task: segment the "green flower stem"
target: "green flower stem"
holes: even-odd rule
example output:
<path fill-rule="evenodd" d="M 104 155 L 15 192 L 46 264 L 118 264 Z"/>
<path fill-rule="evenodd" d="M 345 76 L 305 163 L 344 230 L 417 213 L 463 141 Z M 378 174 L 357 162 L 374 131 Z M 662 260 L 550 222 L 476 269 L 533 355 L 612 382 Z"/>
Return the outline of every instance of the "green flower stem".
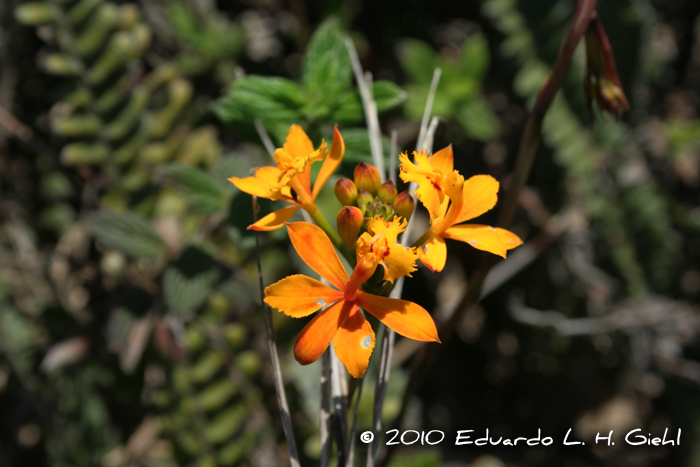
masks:
<path fill-rule="evenodd" d="M 337 232 L 332 228 L 330 224 L 316 204 L 305 205 L 304 207 L 316 225 L 322 229 L 328 236 L 334 245 L 343 255 L 354 268 L 355 263 L 356 263 L 354 251 L 350 251 L 346 248 Z"/>

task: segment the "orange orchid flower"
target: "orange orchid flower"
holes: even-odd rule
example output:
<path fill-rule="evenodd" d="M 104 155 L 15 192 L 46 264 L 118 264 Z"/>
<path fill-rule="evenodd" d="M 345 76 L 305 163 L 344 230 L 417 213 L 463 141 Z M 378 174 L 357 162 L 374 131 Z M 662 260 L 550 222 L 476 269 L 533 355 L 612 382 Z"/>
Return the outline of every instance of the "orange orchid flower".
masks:
<path fill-rule="evenodd" d="M 466 180 L 453 169 L 453 154 L 450 146 L 427 158 L 424 152 L 416 155 L 417 165 L 410 162 L 406 154 L 402 155 L 401 178 L 405 181 L 416 181 L 419 185 L 416 195 L 428 200 L 430 206 L 426 205 L 431 215 L 431 227 L 417 243 L 421 262 L 433 271 L 438 272 L 444 268 L 446 261 L 446 245 L 444 239 L 452 239 L 464 242 L 478 249 L 496 254 L 505 258 L 507 251 L 522 244 L 522 240 L 508 230 L 484 225 L 468 224 L 459 224 L 477 217 L 493 208 L 496 204 L 499 184 L 493 177 L 486 175 L 477 175 Z"/>
<path fill-rule="evenodd" d="M 232 177 L 228 179 L 242 191 L 258 197 L 289 202 L 293 205 L 275 211 L 248 227 L 250 230 L 269 231 L 281 228 L 300 208 L 304 208 L 316 221 L 320 213 L 315 201 L 323 186 L 342 161 L 345 149 L 344 141 L 336 125 L 333 140 L 329 153 L 325 141 L 315 151 L 310 139 L 299 125 L 292 125 L 283 146 L 275 151 L 274 156 L 277 167 L 261 167 L 255 172 L 255 176 L 243 178 Z M 312 189 L 310 177 L 313 162 L 325 159 Z"/>
<path fill-rule="evenodd" d="M 420 341 L 439 341 L 435 324 L 426 310 L 412 302 L 369 294 L 359 289 L 364 282 L 371 277 L 378 265 L 375 255 L 363 256 L 349 277 L 331 242 L 320 227 L 304 222 L 287 223 L 290 239 L 299 256 L 317 273 L 336 288 L 331 287 L 304 275 L 293 275 L 283 279 L 265 289 L 265 303 L 292 317 L 305 317 L 324 307 L 326 307 L 306 325 L 297 338 L 294 351 L 296 360 L 304 366 L 316 361 L 333 341 L 335 352 L 353 377 L 360 378 L 365 374 L 375 343 L 375 334 L 359 308 L 373 315 L 388 327 L 403 336 Z"/>
<path fill-rule="evenodd" d="M 415 251 L 415 248 L 408 248 L 398 243 L 398 235 L 406 230 L 408 221 L 395 216 L 392 221 L 388 221 L 376 215 L 369 223 L 367 230 L 358 240 L 356 253 L 358 264 L 362 258 L 366 257 L 368 261 L 375 261 L 385 267 L 384 280 L 393 283 L 396 278 L 406 275 L 411 277 L 410 273 L 416 270 L 415 263 L 419 256 Z"/>

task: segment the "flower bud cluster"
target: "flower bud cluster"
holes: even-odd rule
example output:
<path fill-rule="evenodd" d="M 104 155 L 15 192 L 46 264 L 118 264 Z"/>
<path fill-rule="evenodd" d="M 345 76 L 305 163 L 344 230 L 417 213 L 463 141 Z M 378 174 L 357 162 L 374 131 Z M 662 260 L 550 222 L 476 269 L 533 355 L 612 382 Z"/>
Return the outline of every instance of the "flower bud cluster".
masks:
<path fill-rule="evenodd" d="M 366 229 L 369 221 L 377 216 L 390 221 L 395 215 L 409 220 L 415 207 L 414 199 L 408 191 L 399 193 L 391 179 L 382 183 L 380 174 L 374 166 L 366 163 L 359 163 L 355 169 L 353 180 L 346 178 L 340 178 L 337 182 L 334 189 L 336 197 L 345 207 L 338 215 L 338 229 L 349 233 L 353 231 L 358 213 L 362 216 L 363 220 L 362 226 Z M 349 207 L 356 207 L 355 210 L 345 209 Z M 353 220 L 351 227 L 350 220 L 351 215 Z"/>

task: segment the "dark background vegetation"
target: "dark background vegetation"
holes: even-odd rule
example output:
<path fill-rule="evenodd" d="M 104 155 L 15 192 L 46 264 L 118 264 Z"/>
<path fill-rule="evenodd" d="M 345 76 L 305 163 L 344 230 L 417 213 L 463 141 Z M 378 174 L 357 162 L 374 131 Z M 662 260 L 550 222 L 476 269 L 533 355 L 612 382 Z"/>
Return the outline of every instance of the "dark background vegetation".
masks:
<path fill-rule="evenodd" d="M 575 4 L 571 0 L 395 1 L 114 1 L 62 0 L 33 3 L 5 0 L 0 5 L 0 466 L 285 465 L 286 452 L 267 359 L 256 278 L 251 199 L 225 181 L 270 161 L 251 122 L 259 118 L 279 147 L 290 123 L 301 123 L 317 143 L 331 138 L 331 125 L 338 122 L 349 146 L 340 174 L 350 175 L 356 162 L 370 160 L 362 113 L 342 113 L 340 104 L 303 82 L 304 54 L 314 32 L 331 15 L 338 20 L 326 27 L 351 34 L 366 70 L 389 84 L 380 119 L 385 136 L 397 129 L 400 150 L 413 150 L 433 67 L 444 68 L 433 112 L 441 117 L 434 148 L 453 144 L 457 168 L 466 176 L 488 172 L 507 186 L 528 108 L 552 65 Z M 431 448 L 415 446 L 398 449 L 392 465 L 557 466 L 700 466 L 700 354 L 697 339 L 700 323 L 700 1 L 602 0 L 598 10 L 611 41 L 630 109 L 617 120 L 595 112 L 595 127 L 590 124 L 583 88 L 584 56 L 577 54 L 562 91 L 544 123 L 544 142 L 525 191 L 514 229 L 527 243 L 508 258 L 527 248 L 533 255 L 522 263 L 502 261 L 493 276 L 498 287 L 470 310 L 440 354 L 410 407 L 406 428 L 446 431 L 446 442 Z M 304 321 L 274 316 L 303 466 L 318 463 L 319 363 L 303 369 L 291 357 L 291 346 Z M 407 283 L 403 297 L 421 304 L 441 321 L 462 291 L 479 255 L 467 245 L 450 243 L 448 265 L 440 275 L 421 268 Z M 283 231 L 261 235 L 265 280 L 269 284 L 299 267 Z M 478 436 L 488 428 L 495 437 L 535 436 L 538 429 L 555 440 L 551 447 L 454 447 L 455 431 L 473 429 Z M 669 447 L 593 446 L 596 432 L 623 434 L 635 428 L 659 437 L 667 426 L 673 437 L 682 428 L 681 446 Z M 397 414 L 415 348 L 399 339 L 385 410 L 385 427 Z M 374 366 L 370 368 L 360 409 L 358 432 L 370 427 Z M 251 75 L 283 77 L 301 85 L 274 96 Z M 321 201 L 330 218 L 337 205 L 328 189 Z M 587 446 L 562 447 L 568 429 Z M 476 222 L 493 224 L 497 208 Z M 358 462 L 364 462 L 364 446 L 358 446 Z"/>

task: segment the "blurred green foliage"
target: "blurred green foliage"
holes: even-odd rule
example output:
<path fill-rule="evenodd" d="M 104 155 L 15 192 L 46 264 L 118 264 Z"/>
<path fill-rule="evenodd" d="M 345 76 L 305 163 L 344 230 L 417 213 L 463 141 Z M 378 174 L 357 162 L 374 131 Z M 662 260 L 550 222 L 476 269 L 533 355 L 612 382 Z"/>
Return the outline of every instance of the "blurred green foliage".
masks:
<path fill-rule="evenodd" d="M 440 81 L 434 98 L 433 115 L 445 118 L 456 118 L 467 136 L 476 140 L 487 142 L 495 139 L 499 133 L 499 122 L 497 116 L 480 93 L 481 83 L 489 68 L 490 54 L 486 40 L 482 35 L 472 35 L 465 40 L 460 50 L 451 57 L 447 57 L 435 52 L 431 46 L 419 40 L 413 39 L 404 39 L 399 45 L 399 58 L 404 69 L 412 81 L 405 86 L 408 97 L 406 108 L 407 115 L 418 120 L 422 117 L 425 105 L 429 92 L 434 70 L 438 67 L 441 71 Z"/>

